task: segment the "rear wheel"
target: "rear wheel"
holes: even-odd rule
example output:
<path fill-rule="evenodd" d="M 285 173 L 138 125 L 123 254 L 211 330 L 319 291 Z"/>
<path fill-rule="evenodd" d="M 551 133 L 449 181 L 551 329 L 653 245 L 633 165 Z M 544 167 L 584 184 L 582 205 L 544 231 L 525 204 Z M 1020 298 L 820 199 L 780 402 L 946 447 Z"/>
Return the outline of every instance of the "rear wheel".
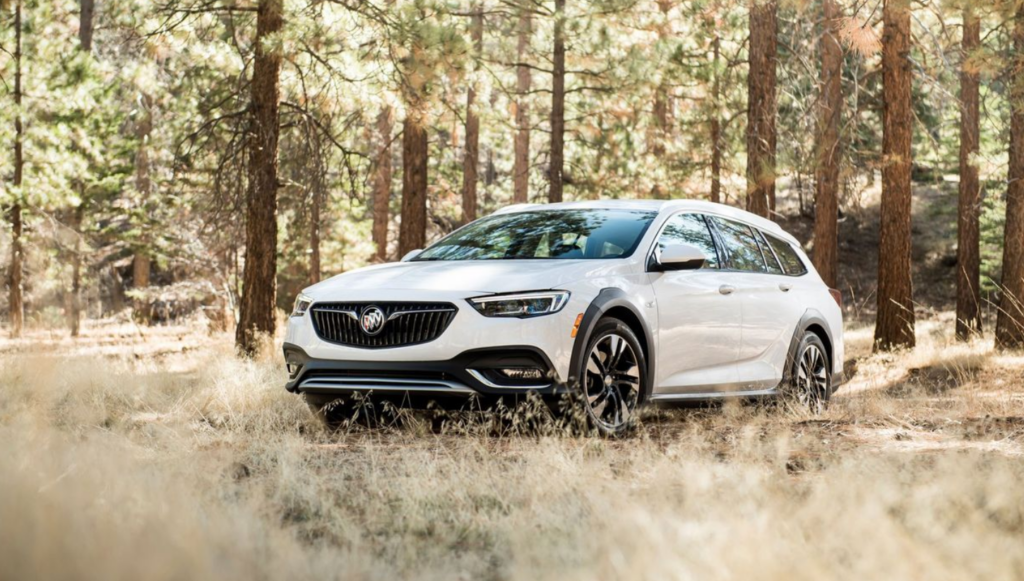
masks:
<path fill-rule="evenodd" d="M 588 343 L 580 374 L 580 399 L 590 425 L 603 435 L 610 436 L 624 433 L 635 427 L 638 411 L 646 396 L 646 361 L 638 340 L 632 330 L 622 321 L 611 317 L 599 321 Z"/>
<path fill-rule="evenodd" d="M 832 394 L 831 373 L 828 362 L 827 351 L 823 342 L 817 334 L 808 331 L 804 333 L 794 355 L 788 383 L 785 387 L 783 395 L 792 405 L 816 414 L 825 410 Z"/>

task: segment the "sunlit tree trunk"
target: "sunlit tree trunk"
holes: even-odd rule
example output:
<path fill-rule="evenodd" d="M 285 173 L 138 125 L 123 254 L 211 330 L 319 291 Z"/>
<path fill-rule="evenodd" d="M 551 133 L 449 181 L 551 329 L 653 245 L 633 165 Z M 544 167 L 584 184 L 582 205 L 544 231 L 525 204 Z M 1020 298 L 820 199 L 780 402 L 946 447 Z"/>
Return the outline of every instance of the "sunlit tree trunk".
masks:
<path fill-rule="evenodd" d="M 8 210 L 8 217 L 11 227 L 11 258 L 9 274 L 9 312 L 11 337 L 18 337 L 22 334 L 24 316 L 23 293 L 23 223 L 22 206 L 20 201 L 24 164 L 23 147 L 24 133 L 21 110 L 23 93 L 22 80 L 22 0 L 16 0 L 14 21 L 15 35 L 14 60 L 15 67 L 14 92 L 15 118 L 14 122 L 15 130 L 13 180 L 12 184 L 15 190 L 15 201 Z"/>
<path fill-rule="evenodd" d="M 1002 281 L 1002 293 L 997 320 L 995 344 L 999 349 L 1024 349 L 1024 4 L 1018 4 L 1013 32 L 1015 61 L 1013 78 L 1011 82 L 1011 119 L 1008 182 L 1006 198 L 1006 218 L 1004 236 Z"/>
<path fill-rule="evenodd" d="M 815 170 L 816 180 L 814 243 L 813 261 L 816 269 L 829 287 L 837 286 L 838 250 L 837 246 L 840 149 L 839 128 L 842 105 L 841 81 L 843 57 L 838 35 L 840 13 L 834 0 L 823 0 L 824 27 L 820 42 L 821 61 L 820 82 L 821 90 L 818 125 L 818 158 Z"/>
<path fill-rule="evenodd" d="M 283 0 L 260 0 L 258 7 L 251 95 L 252 125 L 249 138 L 249 175 L 246 210 L 246 250 L 243 275 L 243 291 L 240 307 L 240 318 L 236 331 L 236 343 L 241 352 L 248 355 L 255 353 L 260 335 L 273 335 L 275 330 L 277 222 L 278 153 L 281 52 L 267 40 L 281 31 L 283 24 Z"/>
<path fill-rule="evenodd" d="M 515 114 L 516 133 L 514 140 L 514 182 L 513 203 L 528 203 L 530 154 L 530 116 L 529 93 L 531 89 L 531 71 L 525 62 L 532 32 L 531 12 L 528 4 L 523 0 L 519 14 L 517 46 L 517 92 Z"/>
<path fill-rule="evenodd" d="M 775 0 L 751 0 L 749 20 L 749 49 L 747 152 L 747 210 L 764 217 L 770 217 L 775 203 L 776 112 L 777 56 L 777 6 Z"/>
<path fill-rule="evenodd" d="M 322 269 L 321 264 L 321 247 L 322 207 L 326 193 L 324 185 L 325 181 L 326 168 L 323 162 L 321 146 L 319 142 L 314 142 L 316 162 L 313 168 L 314 172 L 311 183 L 312 191 L 310 213 L 310 248 L 309 281 L 311 285 L 320 282 Z"/>
<path fill-rule="evenodd" d="M 549 202 L 556 203 L 563 201 L 564 140 L 565 122 L 564 112 L 565 98 L 565 0 L 555 0 L 554 33 L 551 125 L 551 144 L 549 178 L 550 183 L 549 196 Z"/>
<path fill-rule="evenodd" d="M 399 255 L 403 256 L 410 251 L 423 248 L 426 242 L 428 167 L 428 135 L 422 114 L 414 111 L 408 111 L 403 126 L 403 177 L 401 223 L 399 242 Z"/>
<path fill-rule="evenodd" d="M 980 21 L 971 8 L 967 6 L 964 10 L 964 22 L 962 42 L 962 59 L 960 80 L 961 112 L 959 163 L 960 172 L 958 214 L 957 299 L 956 338 L 966 341 L 972 335 L 981 332 L 979 223 L 981 206 L 981 192 L 978 168 L 975 157 L 978 153 L 980 136 L 979 117 L 980 109 L 979 86 L 980 82 L 977 68 L 970 60 L 980 45 Z"/>
<path fill-rule="evenodd" d="M 883 350 L 915 346 L 915 320 L 912 288 L 911 265 L 911 204 L 912 128 L 913 116 L 911 104 L 910 22 L 911 18 L 909 0 L 885 0 L 883 11 L 884 30 L 882 46 L 882 62 L 884 103 L 883 114 L 883 156 L 881 214 L 878 269 L 878 312 L 874 339 L 876 349 Z"/>
<path fill-rule="evenodd" d="M 477 212 L 477 194 L 479 159 L 479 133 L 480 125 L 479 118 L 475 110 L 475 104 L 476 92 L 475 83 L 470 83 L 467 93 L 467 106 L 465 124 L 465 132 L 466 138 L 463 165 L 462 208 L 462 222 L 466 223 L 475 220 Z M 482 9 L 478 8 L 472 19 L 471 30 L 471 35 L 477 60 L 482 56 L 483 34 L 483 20 Z"/>

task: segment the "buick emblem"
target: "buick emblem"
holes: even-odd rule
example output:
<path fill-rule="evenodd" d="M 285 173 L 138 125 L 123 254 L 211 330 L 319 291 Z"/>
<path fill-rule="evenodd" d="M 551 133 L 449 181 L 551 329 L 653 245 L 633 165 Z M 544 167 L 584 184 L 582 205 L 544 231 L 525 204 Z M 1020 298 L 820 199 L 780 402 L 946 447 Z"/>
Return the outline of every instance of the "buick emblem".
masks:
<path fill-rule="evenodd" d="M 360 318 L 360 326 L 364 333 L 370 336 L 374 336 L 380 333 L 383 329 L 385 322 L 385 316 L 383 311 L 379 308 L 375 306 L 369 306 L 362 311 Z"/>

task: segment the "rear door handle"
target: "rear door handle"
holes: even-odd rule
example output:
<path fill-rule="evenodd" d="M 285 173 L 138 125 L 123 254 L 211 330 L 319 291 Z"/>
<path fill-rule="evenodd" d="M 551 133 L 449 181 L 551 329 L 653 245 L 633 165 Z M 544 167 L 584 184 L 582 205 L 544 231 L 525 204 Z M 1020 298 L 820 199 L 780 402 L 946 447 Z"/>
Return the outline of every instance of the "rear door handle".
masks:
<path fill-rule="evenodd" d="M 736 290 L 734 286 L 730 285 L 721 285 L 719 288 L 719 292 L 724 295 L 730 295 Z"/>
<path fill-rule="evenodd" d="M 786 292 L 790 291 L 793 287 L 793 285 L 788 283 L 780 283 L 778 286 L 781 291 Z"/>

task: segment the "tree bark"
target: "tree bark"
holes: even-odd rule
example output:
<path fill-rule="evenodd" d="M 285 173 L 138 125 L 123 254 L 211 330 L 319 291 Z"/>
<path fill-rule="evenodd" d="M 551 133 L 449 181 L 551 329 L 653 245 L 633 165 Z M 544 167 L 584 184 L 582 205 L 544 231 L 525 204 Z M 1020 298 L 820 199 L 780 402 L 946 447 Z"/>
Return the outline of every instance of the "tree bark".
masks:
<path fill-rule="evenodd" d="M 1002 293 L 997 320 L 995 343 L 999 349 L 1024 349 L 1024 4 L 1018 4 L 1013 34 L 1015 50 L 1015 59 L 1011 93 L 1011 122 L 1009 156 L 1008 187 L 1006 197 L 1006 214 L 1002 276 Z"/>
<path fill-rule="evenodd" d="M 426 242 L 428 167 L 428 137 L 424 120 L 420 114 L 410 110 L 406 116 L 403 126 L 403 178 L 401 223 L 399 241 L 399 255 L 403 256 L 410 251 L 423 248 Z"/>
<path fill-rule="evenodd" d="M 721 203 L 721 179 L 723 154 L 722 149 L 722 138 L 721 105 L 720 101 L 721 97 L 721 43 L 719 34 L 715 30 L 712 43 L 713 57 L 712 63 L 713 69 L 712 91 L 713 107 L 710 124 L 710 137 L 712 150 L 711 163 L 711 184 L 710 201 L 714 203 Z"/>
<path fill-rule="evenodd" d="M 776 93 L 777 75 L 776 69 L 777 53 L 777 5 L 775 0 L 751 0 L 749 22 L 748 122 L 747 131 L 747 210 L 763 217 L 770 217 L 775 205 L 776 115 L 777 103 Z"/>
<path fill-rule="evenodd" d="M 463 163 L 462 208 L 462 224 L 468 223 L 476 219 L 477 209 L 477 193 L 479 161 L 479 119 L 475 110 L 475 102 L 476 94 L 475 83 L 471 82 L 467 92 L 467 99 L 465 129 L 466 138 Z M 474 46 L 475 58 L 479 59 L 482 55 L 483 35 L 483 18 L 482 9 L 478 7 L 472 18 L 471 29 L 471 36 Z"/>
<path fill-rule="evenodd" d="M 87 52 L 91 52 L 92 41 L 94 25 L 94 14 L 95 0 L 80 0 L 80 13 L 79 36 L 81 50 Z"/>
<path fill-rule="evenodd" d="M 389 206 L 392 183 L 392 171 L 391 146 L 393 126 L 392 111 L 390 106 L 385 105 L 377 116 L 376 129 L 379 142 L 375 160 L 373 216 L 372 235 L 376 250 L 374 259 L 378 262 L 386 262 L 388 258 L 387 246 L 388 240 Z"/>
<path fill-rule="evenodd" d="M 818 155 L 815 180 L 816 189 L 813 264 L 828 287 L 836 287 L 838 263 L 838 203 L 840 150 L 839 127 L 842 105 L 841 81 L 843 57 L 839 37 L 840 13 L 835 0 L 823 0 L 824 28 L 820 42 L 821 60 L 820 82 L 821 90 L 818 126 Z"/>
<path fill-rule="evenodd" d="M 12 337 L 19 337 L 22 333 L 24 318 L 23 291 L 23 219 L 21 203 L 24 161 L 23 150 L 24 131 L 21 113 L 23 91 L 22 82 L 22 0 L 16 0 L 14 21 L 15 33 L 15 49 L 14 54 L 15 68 L 14 91 L 15 117 L 15 131 L 13 181 L 15 201 L 7 211 L 12 230 L 11 258 L 9 274 L 9 306 L 10 332 Z"/>
<path fill-rule="evenodd" d="M 236 345 L 244 355 L 253 355 L 257 349 L 261 335 L 273 336 L 275 329 L 277 226 L 278 151 L 281 54 L 278 48 L 269 45 L 268 39 L 275 36 L 283 27 L 283 0 L 260 0 L 258 7 L 255 57 L 251 89 L 251 126 L 249 138 L 249 175 L 246 211 L 246 250 L 243 275 L 243 293 L 240 306 L 240 319 L 236 329 Z"/>
<path fill-rule="evenodd" d="M 565 120 L 564 113 L 565 91 L 565 40 L 564 36 L 565 0 L 555 0 L 554 26 L 553 71 L 552 79 L 551 142 L 549 180 L 550 184 L 549 195 L 549 203 L 557 203 L 563 201 L 564 140 Z"/>
<path fill-rule="evenodd" d="M 530 9 L 524 1 L 519 14 L 517 48 L 517 82 L 517 95 L 515 113 L 516 134 L 514 140 L 514 182 L 513 203 L 519 204 L 528 203 L 530 154 L 530 138 L 529 93 L 531 89 L 531 70 L 525 62 L 532 32 L 532 25 Z"/>
<path fill-rule="evenodd" d="M 981 193 L 978 168 L 974 157 L 978 154 L 980 137 L 979 116 L 980 109 L 979 86 L 980 82 L 978 70 L 969 60 L 980 46 L 980 21 L 971 8 L 964 8 L 964 23 L 962 43 L 961 85 L 961 112 L 959 166 L 960 171 L 958 217 L 957 293 L 956 337 L 960 340 L 966 340 L 981 330 L 981 316 L 979 228 L 981 205 Z"/>
<path fill-rule="evenodd" d="M 878 312 L 874 339 L 876 350 L 915 346 L 915 322 L 911 270 L 911 204 L 912 128 L 910 42 L 910 11 L 909 0 L 885 0 L 883 11 L 884 30 L 882 48 L 883 88 L 884 99 L 883 120 L 883 161 L 878 283 Z"/>

